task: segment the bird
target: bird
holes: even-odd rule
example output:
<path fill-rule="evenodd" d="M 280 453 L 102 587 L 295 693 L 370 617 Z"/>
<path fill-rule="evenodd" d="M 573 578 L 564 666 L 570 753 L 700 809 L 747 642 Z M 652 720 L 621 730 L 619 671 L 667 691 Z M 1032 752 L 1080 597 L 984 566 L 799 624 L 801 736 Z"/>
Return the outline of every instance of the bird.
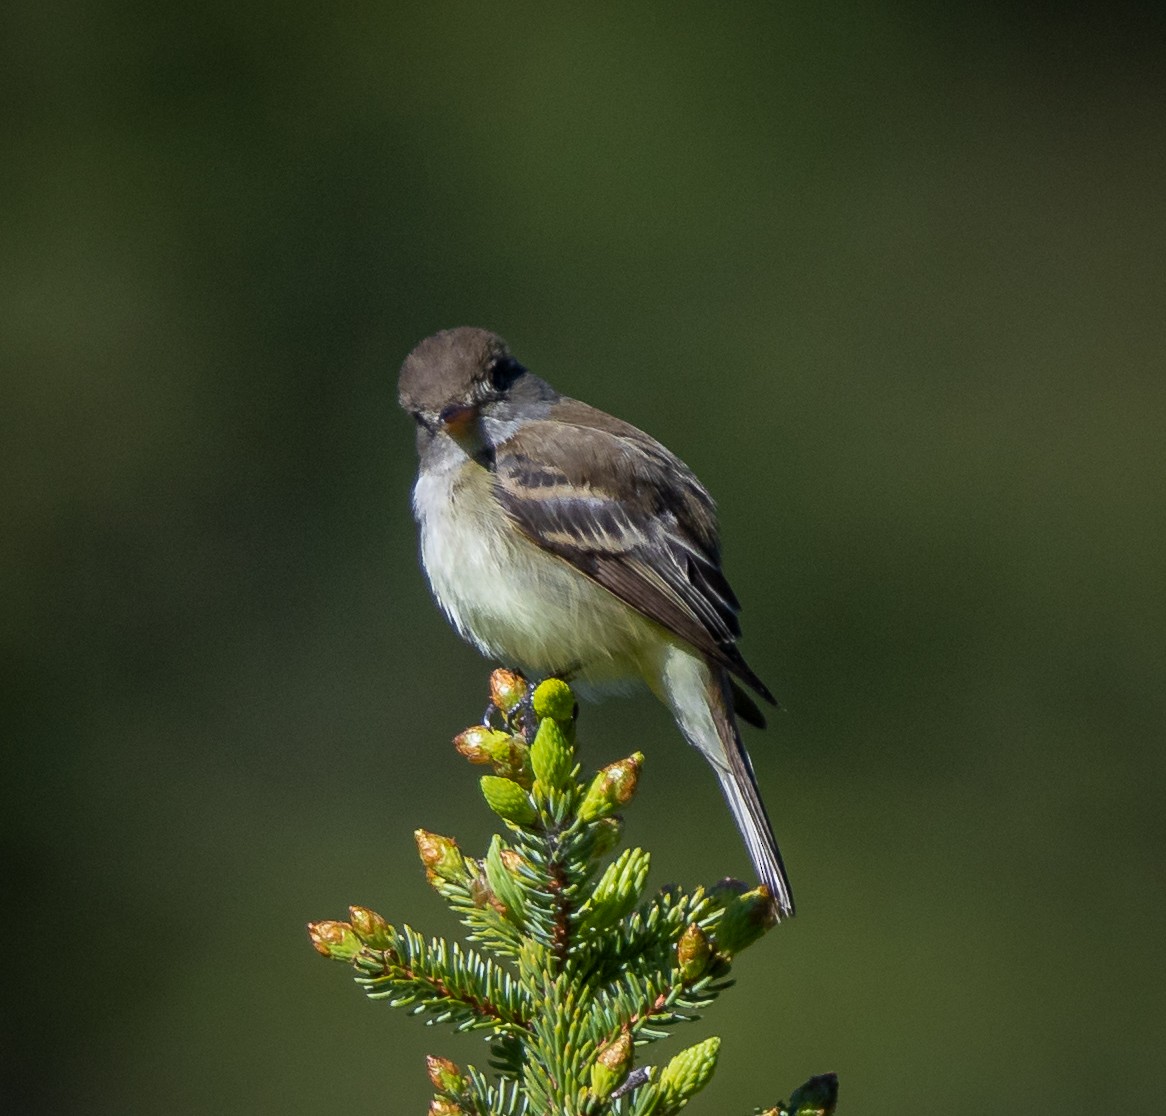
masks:
<path fill-rule="evenodd" d="M 668 707 L 681 733 L 710 763 L 778 920 L 796 912 L 788 875 L 735 718 L 764 727 L 764 717 L 744 686 L 772 705 L 776 700 L 738 650 L 740 604 L 722 570 L 716 504 L 690 468 L 659 442 L 635 426 L 557 391 L 519 362 L 501 337 L 485 328 L 461 327 L 441 331 L 419 342 L 402 363 L 398 384 L 399 404 L 415 422 L 419 467 L 411 503 L 419 528 L 421 561 L 435 599 L 457 632 L 486 656 L 533 677 L 557 676 L 582 688 L 584 696 L 645 685 Z"/>

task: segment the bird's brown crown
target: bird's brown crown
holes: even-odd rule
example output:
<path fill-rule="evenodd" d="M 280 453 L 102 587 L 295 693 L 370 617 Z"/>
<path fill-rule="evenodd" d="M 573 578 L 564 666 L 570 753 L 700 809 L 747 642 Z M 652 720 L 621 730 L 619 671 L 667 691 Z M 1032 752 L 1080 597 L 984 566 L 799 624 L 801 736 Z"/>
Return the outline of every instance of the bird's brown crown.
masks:
<path fill-rule="evenodd" d="M 475 399 L 499 365 L 512 359 L 505 341 L 490 331 L 474 327 L 459 327 L 437 333 L 420 342 L 406 358 L 400 371 L 398 388 L 400 405 L 411 414 L 438 413 L 449 403 Z"/>

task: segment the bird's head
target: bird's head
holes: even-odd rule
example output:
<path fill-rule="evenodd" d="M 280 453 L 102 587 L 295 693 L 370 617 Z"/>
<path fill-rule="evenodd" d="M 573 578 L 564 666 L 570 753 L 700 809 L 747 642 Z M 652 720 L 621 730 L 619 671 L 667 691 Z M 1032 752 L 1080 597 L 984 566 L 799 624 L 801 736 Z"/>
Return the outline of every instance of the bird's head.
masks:
<path fill-rule="evenodd" d="M 475 427 L 482 412 L 505 399 L 517 382 L 530 374 L 512 355 L 503 339 L 486 330 L 472 327 L 461 327 L 440 332 L 420 342 L 403 362 L 398 387 L 400 405 L 431 435 L 443 432 L 459 440 Z"/>

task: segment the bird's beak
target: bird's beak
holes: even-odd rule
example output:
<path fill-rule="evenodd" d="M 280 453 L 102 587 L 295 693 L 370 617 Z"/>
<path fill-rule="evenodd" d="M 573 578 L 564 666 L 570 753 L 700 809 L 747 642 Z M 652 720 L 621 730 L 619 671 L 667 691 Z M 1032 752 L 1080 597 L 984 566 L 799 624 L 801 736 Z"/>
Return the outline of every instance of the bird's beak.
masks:
<path fill-rule="evenodd" d="M 442 409 L 439 415 L 439 420 L 443 429 L 455 440 L 461 441 L 470 436 L 478 418 L 478 407 L 472 403 L 450 403 Z"/>

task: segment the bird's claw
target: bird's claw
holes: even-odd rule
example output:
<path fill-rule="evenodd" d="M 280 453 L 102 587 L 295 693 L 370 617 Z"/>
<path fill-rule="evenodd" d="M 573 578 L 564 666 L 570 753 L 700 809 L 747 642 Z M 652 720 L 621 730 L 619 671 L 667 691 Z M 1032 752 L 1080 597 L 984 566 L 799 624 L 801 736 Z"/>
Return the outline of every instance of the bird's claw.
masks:
<path fill-rule="evenodd" d="M 524 680 L 526 682 L 523 696 L 507 712 L 494 701 L 488 703 L 483 713 L 481 722 L 485 727 L 493 729 L 497 727 L 504 731 L 522 735 L 527 744 L 532 743 L 537 729 L 537 720 L 533 704 L 533 695 L 538 684 Z"/>
<path fill-rule="evenodd" d="M 528 681 L 524 695 L 512 711 L 511 720 L 522 734 L 527 744 L 532 744 L 536 735 L 538 719 L 535 712 L 533 701 L 533 696 L 538 684 Z"/>

